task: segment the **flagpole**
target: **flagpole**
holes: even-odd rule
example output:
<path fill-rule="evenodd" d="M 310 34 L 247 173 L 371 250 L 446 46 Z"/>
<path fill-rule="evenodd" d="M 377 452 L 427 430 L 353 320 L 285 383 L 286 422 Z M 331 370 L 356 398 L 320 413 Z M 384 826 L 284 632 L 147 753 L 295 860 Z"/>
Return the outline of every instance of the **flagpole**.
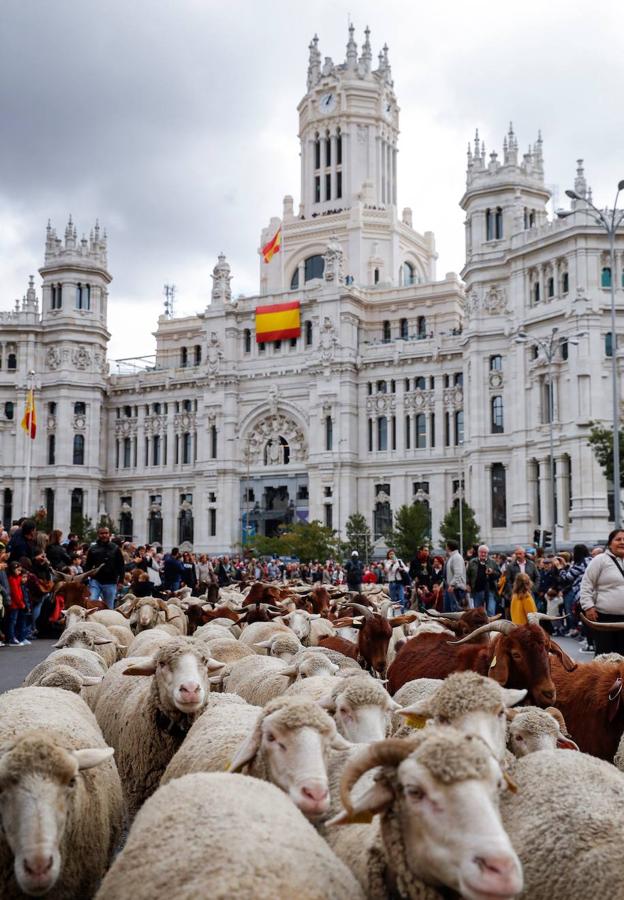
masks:
<path fill-rule="evenodd" d="M 33 440 L 30 435 L 30 427 L 26 437 L 26 465 L 25 478 L 24 501 L 24 507 L 23 512 L 24 516 L 30 516 L 30 509 L 31 469 L 32 459 L 32 448 Z M 35 374 L 32 370 L 28 372 L 27 385 L 28 393 L 33 392 L 33 407 L 34 405 L 34 378 Z"/>

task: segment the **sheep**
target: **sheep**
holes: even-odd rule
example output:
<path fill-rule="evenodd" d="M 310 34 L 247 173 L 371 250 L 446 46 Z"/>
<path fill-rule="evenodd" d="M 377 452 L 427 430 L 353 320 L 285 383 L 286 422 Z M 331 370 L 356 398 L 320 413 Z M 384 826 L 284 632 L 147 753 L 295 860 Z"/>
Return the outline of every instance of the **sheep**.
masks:
<path fill-rule="evenodd" d="M 543 709 L 536 707 L 523 707 L 508 710 L 507 746 L 510 751 L 519 758 L 541 750 L 567 749 L 578 750 L 578 746 L 566 735 L 565 723 L 559 710 L 552 708 Z"/>
<path fill-rule="evenodd" d="M 607 664 L 614 663 L 620 663 L 624 661 L 624 656 L 618 653 L 612 652 L 609 653 L 596 655 L 593 661 L 599 663 Z"/>
<path fill-rule="evenodd" d="M 111 748 L 106 745 L 93 715 L 80 697 L 60 688 L 26 687 L 9 691 L 0 696 L 0 880 L 0 896 L 8 899 L 24 895 L 39 896 L 45 893 L 49 900 L 91 897 L 105 872 L 122 833 L 123 819 L 122 791 Z"/>
<path fill-rule="evenodd" d="M 406 682 L 396 693 L 393 698 L 400 707 L 406 707 L 411 705 L 416 702 L 431 696 L 443 683 L 443 679 L 421 678 Z M 401 715 L 400 709 L 394 712 L 392 716 L 392 733 L 402 732 L 400 734 L 407 733 L 402 730 L 407 728 L 405 720 Z"/>
<path fill-rule="evenodd" d="M 296 609 L 286 615 L 282 616 L 283 621 L 289 626 L 304 646 L 314 646 L 318 645 L 319 639 L 325 636 L 334 636 L 335 630 L 331 623 L 317 614 L 313 614 L 301 609 Z"/>
<path fill-rule="evenodd" d="M 271 622 L 255 622 L 245 627 L 240 637 L 240 642 L 252 646 L 268 639 L 274 634 L 278 632 L 291 634 L 293 633 L 286 625 L 279 621 Z"/>
<path fill-rule="evenodd" d="M 389 731 L 391 713 L 398 708 L 398 703 L 393 700 L 380 682 L 363 673 L 347 677 L 335 679 L 330 691 L 320 699 L 320 705 L 332 715 L 336 723 L 338 731 L 345 739 L 352 743 L 366 743 L 385 738 Z"/>
<path fill-rule="evenodd" d="M 117 655 L 118 659 L 124 658 L 127 654 L 128 649 L 135 637 L 131 630 L 126 626 L 110 625 L 106 627 L 116 640 L 117 644 Z"/>
<path fill-rule="evenodd" d="M 221 773 L 194 773 L 160 788 L 140 812 L 129 834 L 127 843 L 103 881 L 95 900 L 120 900 L 125 897 L 146 898 L 153 900 L 194 900 L 206 896 L 244 900 L 272 900 L 297 897 L 303 900 L 364 900 L 364 894 L 347 867 L 339 861 L 313 827 L 278 789 L 270 784 L 243 776 Z"/>
<path fill-rule="evenodd" d="M 255 657 L 256 655 L 251 648 L 236 641 L 222 638 L 216 638 L 211 640 L 202 642 L 202 644 L 208 651 L 211 656 L 220 660 L 225 663 L 230 663 L 246 657 Z"/>
<path fill-rule="evenodd" d="M 113 635 L 108 631 L 107 627 L 97 623 L 84 622 L 67 629 L 62 633 L 58 641 L 54 645 L 55 649 L 63 649 L 71 647 L 82 647 L 93 651 L 100 655 L 108 668 L 117 661 L 117 642 Z"/>
<path fill-rule="evenodd" d="M 105 675 L 93 676 L 82 675 L 75 667 L 61 664 L 49 668 L 38 677 L 29 681 L 29 686 L 50 687 L 56 687 L 76 693 L 80 694 L 83 687 L 99 685 Z"/>
<path fill-rule="evenodd" d="M 624 866 L 624 850 L 621 837 L 624 827 L 624 777 L 612 764 L 584 753 L 572 753 L 541 750 L 516 761 L 511 773 L 518 792 L 503 797 L 501 804 L 502 821 L 511 835 L 524 869 L 525 889 L 521 897 L 527 900 L 585 900 L 592 897 L 619 900 L 624 896 L 622 873 Z"/>
<path fill-rule="evenodd" d="M 266 651 L 266 654 L 283 660 L 288 660 L 305 647 L 294 633 L 288 634 L 279 631 L 272 634 L 268 639 L 254 643 L 254 649 L 261 652 Z"/>
<path fill-rule="evenodd" d="M 236 642 L 236 637 L 231 633 L 229 629 L 219 625 L 215 625 L 211 622 L 197 628 L 193 636 L 195 640 L 211 640 L 217 638 L 229 639 Z"/>
<path fill-rule="evenodd" d="M 136 635 L 127 649 L 126 658 L 133 657 L 151 656 L 159 649 L 172 641 L 175 636 L 159 629 L 151 629 Z"/>
<path fill-rule="evenodd" d="M 166 623 L 168 610 L 167 604 L 162 600 L 151 597 L 144 597 L 136 599 L 132 606 L 129 620 L 130 626 L 135 633 L 155 627 L 158 623 Z"/>
<path fill-rule="evenodd" d="M 83 648 L 67 648 L 62 650 L 55 650 L 45 659 L 34 667 L 25 677 L 23 686 L 30 686 L 36 684 L 40 678 L 59 665 L 71 666 L 85 676 L 102 678 L 107 670 L 105 663 L 97 653 Z"/>
<path fill-rule="evenodd" d="M 68 628 L 85 621 L 98 623 L 106 626 L 117 625 L 122 627 L 129 628 L 128 619 L 116 610 L 104 609 L 87 609 L 81 606 L 73 605 L 64 610 L 64 618 L 66 627 Z"/>
<path fill-rule="evenodd" d="M 106 740 L 115 748 L 117 763 L 128 805 L 128 811 L 131 819 L 144 800 L 156 789 L 160 777 L 199 713 L 203 710 L 209 690 L 209 673 L 222 668 L 222 663 L 212 659 L 199 645 L 189 638 L 178 637 L 163 645 L 154 656 L 121 661 L 110 668 L 99 689 L 95 713 Z M 136 678 L 128 676 L 155 676 L 151 678 Z"/>
<path fill-rule="evenodd" d="M 326 824 L 325 836 L 337 855 L 351 868 L 370 900 L 385 900 L 390 896 L 442 900 L 437 886 L 447 895 L 447 888 L 465 898 L 499 897 L 509 900 L 522 890 L 522 872 L 519 860 L 501 823 L 498 809 L 499 791 L 503 785 L 500 767 L 483 741 L 450 728 L 441 729 L 433 726 L 414 734 L 409 740 L 390 739 L 367 745 L 352 756 L 344 771 L 341 787 L 343 811 Z M 368 781 L 366 790 L 353 791 L 362 777 L 380 766 L 374 780 Z M 380 817 L 371 825 L 354 825 L 336 830 L 332 826 L 371 821 L 378 812 Z"/>
<path fill-rule="evenodd" d="M 164 774 L 162 784 L 195 771 L 222 771 L 228 768 L 232 773 L 245 769 L 247 774 L 273 783 L 286 793 L 305 815 L 315 817 L 328 811 L 330 801 L 326 765 L 329 749 L 344 749 L 349 746 L 337 733 L 335 723 L 314 701 L 304 697 L 277 697 L 260 709 L 247 705 L 234 707 L 227 703 L 209 705 L 193 727 Z"/>
<path fill-rule="evenodd" d="M 322 655 L 308 653 L 287 664 L 271 657 L 256 656 L 240 660 L 230 666 L 229 671 L 223 682 L 226 691 L 236 693 L 249 703 L 256 706 L 264 706 L 269 700 L 281 695 L 296 678 L 322 674 L 336 674 L 339 668 Z"/>
<path fill-rule="evenodd" d="M 177 629 L 178 633 L 184 636 L 188 635 L 188 618 L 176 602 L 170 600 L 166 605 L 166 623 L 171 625 Z"/>
<path fill-rule="evenodd" d="M 432 719 L 437 726 L 451 726 L 462 733 L 478 737 L 488 746 L 497 760 L 504 761 L 506 751 L 506 709 L 523 700 L 527 693 L 524 689 L 504 689 L 494 680 L 469 671 L 450 674 L 434 693 L 403 708 L 399 713 L 409 723 L 421 728 L 427 719 Z"/>

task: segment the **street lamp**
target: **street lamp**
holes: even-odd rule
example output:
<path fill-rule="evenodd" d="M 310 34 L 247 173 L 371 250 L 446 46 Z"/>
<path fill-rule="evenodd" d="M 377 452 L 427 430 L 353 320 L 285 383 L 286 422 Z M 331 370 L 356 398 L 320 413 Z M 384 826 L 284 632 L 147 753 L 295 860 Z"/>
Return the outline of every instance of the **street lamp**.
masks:
<path fill-rule="evenodd" d="M 624 218 L 624 210 L 618 214 L 617 203 L 619 193 L 624 190 L 624 179 L 618 182 L 616 194 L 612 210 L 599 210 L 591 201 L 572 190 L 566 190 L 565 194 L 570 198 L 587 204 L 585 208 L 580 209 L 556 211 L 558 218 L 564 219 L 577 213 L 582 212 L 589 216 L 594 222 L 605 230 L 609 239 L 610 260 L 611 318 L 612 350 L 611 358 L 612 372 L 613 441 L 613 482 L 615 529 L 621 529 L 620 484 L 619 418 L 619 391 L 616 349 L 615 278 L 615 241 L 616 233 Z"/>
<path fill-rule="evenodd" d="M 518 344 L 531 343 L 542 351 L 547 362 L 549 407 L 549 434 L 550 456 L 551 506 L 551 523 L 552 545 L 553 552 L 557 553 L 556 524 L 556 488 L 554 450 L 554 396 L 552 370 L 552 363 L 555 357 L 559 344 L 559 328 L 553 325 L 550 335 L 546 337 L 531 337 L 523 330 L 519 331 L 514 341 Z M 565 337 L 568 342 L 576 346 L 579 344 L 579 339 L 587 334 L 582 331 Z"/>

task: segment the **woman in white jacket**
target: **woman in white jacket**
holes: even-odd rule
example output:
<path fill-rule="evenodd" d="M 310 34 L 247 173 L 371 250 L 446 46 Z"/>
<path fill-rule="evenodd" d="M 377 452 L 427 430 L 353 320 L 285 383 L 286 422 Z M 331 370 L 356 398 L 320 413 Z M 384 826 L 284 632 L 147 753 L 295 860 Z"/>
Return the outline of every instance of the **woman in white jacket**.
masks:
<path fill-rule="evenodd" d="M 582 579 L 580 590 L 580 603 L 585 619 L 597 624 L 619 622 L 624 623 L 624 530 L 614 530 L 609 534 L 606 551 L 595 557 L 588 566 Z M 624 654 L 624 625 L 622 630 L 593 630 L 596 650 L 597 654 L 613 652 Z"/>
<path fill-rule="evenodd" d="M 409 571 L 401 559 L 397 557 L 394 550 L 390 549 L 384 562 L 384 571 L 386 580 L 389 586 L 390 597 L 394 603 L 400 603 L 402 613 L 404 612 L 406 602 L 403 581 L 403 573 Z"/>

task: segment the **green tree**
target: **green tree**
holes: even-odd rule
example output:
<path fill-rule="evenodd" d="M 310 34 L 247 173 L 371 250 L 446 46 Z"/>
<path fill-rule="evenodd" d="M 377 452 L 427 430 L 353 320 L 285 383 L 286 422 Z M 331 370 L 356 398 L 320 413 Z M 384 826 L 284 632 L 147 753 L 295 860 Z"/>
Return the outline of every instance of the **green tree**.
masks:
<path fill-rule="evenodd" d="M 474 511 L 462 498 L 462 513 L 463 547 L 466 548 L 479 542 L 479 527 L 476 521 Z M 449 540 L 459 542 L 460 527 L 459 526 L 459 505 L 457 502 L 446 514 L 441 524 L 440 529 L 441 540 L 444 544 Z"/>
<path fill-rule="evenodd" d="M 343 553 L 348 556 L 353 550 L 357 551 L 361 560 L 365 562 L 370 560 L 373 552 L 372 535 L 364 515 L 356 512 L 349 516 L 346 522 L 346 539 Z"/>
<path fill-rule="evenodd" d="M 410 505 L 402 505 L 395 513 L 393 529 L 387 539 L 388 545 L 394 547 L 398 556 L 405 561 L 411 560 L 420 548 L 429 541 L 431 529 L 430 520 L 430 511 L 427 505 L 423 503 L 417 502 Z"/>
<path fill-rule="evenodd" d="M 613 482 L 613 429 L 595 422 L 592 422 L 588 442 L 593 451 L 597 461 L 608 481 Z M 624 433 L 621 429 L 619 432 L 619 439 L 620 459 L 624 461 Z M 624 487 L 624 465 L 620 471 L 620 484 Z"/>
<path fill-rule="evenodd" d="M 317 521 L 307 522 L 297 522 L 281 526 L 279 536 L 272 538 L 254 537 L 251 543 L 256 554 L 262 555 L 275 553 L 280 556 L 291 556 L 296 557 L 303 562 L 310 562 L 314 560 L 324 561 L 330 558 L 336 558 L 340 556 L 341 544 L 335 532 Z"/>

